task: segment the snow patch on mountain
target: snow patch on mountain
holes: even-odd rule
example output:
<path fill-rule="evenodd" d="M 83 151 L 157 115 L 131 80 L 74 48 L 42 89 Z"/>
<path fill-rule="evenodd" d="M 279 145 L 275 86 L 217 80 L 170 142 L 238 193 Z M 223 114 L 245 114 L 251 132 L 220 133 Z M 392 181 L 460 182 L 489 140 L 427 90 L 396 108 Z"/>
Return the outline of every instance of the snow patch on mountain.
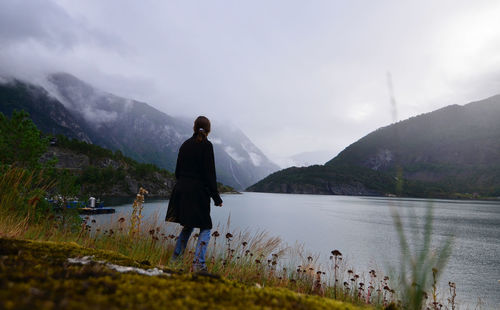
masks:
<path fill-rule="evenodd" d="M 252 152 L 247 153 L 249 154 L 252 164 L 257 167 L 261 165 L 262 161 L 262 157 L 256 153 Z"/>
<path fill-rule="evenodd" d="M 224 151 L 234 160 L 239 164 L 246 160 L 245 159 L 245 158 L 239 155 L 234 148 L 230 146 L 226 146 L 225 148 L 224 146 Z"/>
<path fill-rule="evenodd" d="M 244 150 L 248 155 L 252 164 L 256 167 L 259 167 L 263 161 L 263 160 L 262 156 L 257 153 L 256 154 L 257 149 L 252 145 L 251 144 L 249 145 L 246 143 L 241 143 L 241 145 Z"/>

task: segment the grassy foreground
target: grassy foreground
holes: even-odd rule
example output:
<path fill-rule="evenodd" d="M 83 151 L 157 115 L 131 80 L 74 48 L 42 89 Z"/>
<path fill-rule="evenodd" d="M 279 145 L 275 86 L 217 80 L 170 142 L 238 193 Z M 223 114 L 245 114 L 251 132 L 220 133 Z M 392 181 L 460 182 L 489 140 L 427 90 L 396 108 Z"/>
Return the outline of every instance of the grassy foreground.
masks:
<path fill-rule="evenodd" d="M 103 261 L 123 266 L 131 266 L 145 269 L 152 268 L 147 261 L 138 262 L 118 253 L 81 247 L 75 243 L 36 241 L 0 238 L 0 308 L 5 309 L 140 309 L 241 309 L 276 309 L 280 308 L 295 309 L 338 309 L 351 310 L 364 308 L 322 297 L 299 294 L 283 288 L 261 288 L 219 278 L 190 274 L 180 274 L 165 269 L 163 275 L 157 276 L 141 275 L 133 272 L 121 273 L 108 268 Z M 73 258 L 93 255 L 93 262 L 85 265 L 69 263 L 67 258 Z"/>

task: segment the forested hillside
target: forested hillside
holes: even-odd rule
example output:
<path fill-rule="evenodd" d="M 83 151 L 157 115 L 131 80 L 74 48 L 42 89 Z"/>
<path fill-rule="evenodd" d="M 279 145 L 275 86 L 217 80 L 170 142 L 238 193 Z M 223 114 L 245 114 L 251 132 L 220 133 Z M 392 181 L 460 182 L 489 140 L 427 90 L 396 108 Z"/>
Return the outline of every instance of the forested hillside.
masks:
<path fill-rule="evenodd" d="M 252 186 L 248 190 L 259 191 L 288 192 L 283 188 L 308 188 L 307 193 L 323 193 L 336 194 L 338 190 L 329 190 L 323 185 L 332 183 L 346 186 L 356 184 L 360 188 L 367 189 L 358 191 L 359 194 L 371 194 L 375 192 L 380 195 L 391 194 L 431 197 L 492 197 L 500 196 L 500 96 L 496 96 L 462 106 L 452 105 L 430 113 L 420 115 L 374 131 L 346 148 L 337 156 L 322 166 L 314 166 L 297 170 L 289 169 L 278 172 Z M 287 190 L 291 192 L 303 192 L 300 190 Z"/>

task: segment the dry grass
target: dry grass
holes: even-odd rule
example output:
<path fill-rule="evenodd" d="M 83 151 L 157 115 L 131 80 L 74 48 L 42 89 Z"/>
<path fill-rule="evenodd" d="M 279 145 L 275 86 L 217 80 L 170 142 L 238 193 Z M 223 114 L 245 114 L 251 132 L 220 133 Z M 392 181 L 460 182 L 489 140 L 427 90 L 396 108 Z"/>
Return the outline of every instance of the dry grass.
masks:
<path fill-rule="evenodd" d="M 270 236 L 267 232 L 257 232 L 228 230 L 229 225 L 221 229 L 214 229 L 207 253 L 207 265 L 209 272 L 221 275 L 228 279 L 236 280 L 243 283 L 265 287 L 284 287 L 300 293 L 324 296 L 359 304 L 386 305 L 395 300 L 395 296 L 387 294 L 382 290 L 386 283 L 377 284 L 380 292 L 384 292 L 379 299 L 368 297 L 359 286 L 360 280 L 350 281 L 355 275 L 341 259 L 338 264 L 336 280 L 342 284 L 334 288 L 333 266 L 322 266 L 318 263 L 319 256 L 306 253 L 303 246 L 297 245 L 290 247 L 283 244 L 280 238 Z M 89 248 L 109 250 L 123 254 L 135 260 L 158 266 L 173 268 L 185 272 L 190 272 L 193 259 L 197 235 L 193 234 L 181 260 L 174 263 L 170 262 L 180 228 L 177 224 L 167 223 L 160 227 L 156 225 L 158 219 L 154 216 L 142 222 L 140 231 L 130 236 L 130 219 L 123 216 L 114 217 L 113 221 L 101 227 L 96 226 L 89 217 L 85 218 L 79 230 L 75 230 L 63 225 L 61 216 L 57 216 L 52 219 L 52 225 L 15 225 L 2 218 L 0 224 L 6 236 L 23 239 L 42 240 L 61 242 L 73 242 Z"/>

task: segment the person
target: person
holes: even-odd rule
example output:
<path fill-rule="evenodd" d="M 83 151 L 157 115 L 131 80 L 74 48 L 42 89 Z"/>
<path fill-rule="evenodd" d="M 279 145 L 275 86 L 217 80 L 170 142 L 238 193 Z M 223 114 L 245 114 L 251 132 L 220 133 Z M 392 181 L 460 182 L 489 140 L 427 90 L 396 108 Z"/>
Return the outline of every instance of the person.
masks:
<path fill-rule="evenodd" d="M 222 207 L 223 203 L 218 191 L 217 187 L 213 145 L 207 138 L 211 128 L 209 119 L 200 115 L 194 122 L 193 135 L 182 144 L 179 150 L 175 172 L 175 176 L 177 181 L 172 191 L 167 210 L 166 221 L 180 223 L 183 227 L 178 237 L 172 258 L 174 262 L 184 251 L 190 236 L 194 228 L 200 228 L 198 240 L 194 256 L 193 271 L 206 271 L 205 255 L 210 238 L 210 232 L 212 228 L 212 221 L 210 215 L 210 197 L 214 200 L 215 205 Z"/>

